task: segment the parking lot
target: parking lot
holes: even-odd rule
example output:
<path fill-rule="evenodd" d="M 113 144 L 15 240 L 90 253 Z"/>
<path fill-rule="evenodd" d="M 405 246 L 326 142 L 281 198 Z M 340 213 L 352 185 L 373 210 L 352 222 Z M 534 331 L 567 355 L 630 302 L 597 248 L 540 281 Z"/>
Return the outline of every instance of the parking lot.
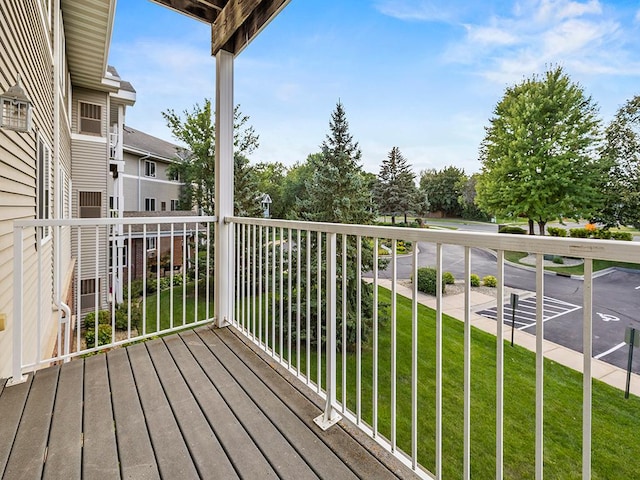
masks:
<path fill-rule="evenodd" d="M 525 298 L 520 298 L 513 317 L 515 325 L 518 330 L 525 330 L 536 325 L 536 294 Z M 552 297 L 544 296 L 543 307 L 544 311 L 543 318 L 544 322 L 557 318 L 582 308 L 581 306 L 572 304 Z M 495 320 L 497 315 L 497 307 L 493 307 L 476 312 L 478 314 Z M 512 322 L 512 309 L 509 303 L 504 304 L 504 322 L 510 326 Z"/>

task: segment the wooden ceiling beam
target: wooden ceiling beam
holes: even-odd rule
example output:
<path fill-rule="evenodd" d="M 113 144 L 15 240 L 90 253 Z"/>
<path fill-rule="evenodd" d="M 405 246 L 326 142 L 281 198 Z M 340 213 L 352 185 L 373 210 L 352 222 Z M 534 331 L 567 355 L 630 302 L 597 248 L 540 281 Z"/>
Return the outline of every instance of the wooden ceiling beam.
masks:
<path fill-rule="evenodd" d="M 264 0 L 229 0 L 212 26 L 212 55 L 216 55 L 218 51 L 224 47 L 259 5 Z M 232 51 L 231 53 L 237 53 Z"/>
<path fill-rule="evenodd" d="M 225 50 L 232 52 L 237 55 L 265 28 L 272 19 L 276 17 L 281 10 L 288 4 L 290 0 L 265 0 L 256 8 L 252 14 L 240 27 L 224 47 Z"/>
<path fill-rule="evenodd" d="M 227 0 L 150 0 L 153 2 L 169 8 L 207 23 L 212 24 L 214 23 L 220 12 L 225 6 Z"/>

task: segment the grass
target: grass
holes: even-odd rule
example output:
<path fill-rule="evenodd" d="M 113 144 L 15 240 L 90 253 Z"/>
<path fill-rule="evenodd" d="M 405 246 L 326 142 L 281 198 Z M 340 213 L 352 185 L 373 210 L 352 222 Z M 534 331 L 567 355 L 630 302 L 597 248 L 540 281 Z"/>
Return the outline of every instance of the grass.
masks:
<path fill-rule="evenodd" d="M 206 319 L 206 285 L 201 283 L 198 289 L 197 312 L 196 311 L 196 295 L 195 282 L 191 282 L 187 284 L 185 289 L 186 295 L 183 295 L 183 286 L 174 286 L 173 291 L 173 323 L 171 320 L 171 290 L 168 289 L 152 295 L 147 295 L 146 304 L 146 333 L 156 332 L 183 324 L 187 324 L 192 323 L 197 320 L 202 320 Z M 211 281 L 209 297 L 209 317 L 213 317 L 213 285 Z M 157 314 L 158 296 L 160 303 L 160 311 L 159 320 Z M 183 296 L 185 301 L 183 306 Z"/>
<path fill-rule="evenodd" d="M 544 461 L 545 479 L 581 479 L 582 374 L 545 359 Z M 623 399 L 623 392 L 598 381 L 594 381 L 593 402 L 593 479 L 633 478 L 637 476 L 636 453 L 640 451 L 640 437 L 636 433 L 640 427 L 640 398 Z M 524 348 L 505 345 L 505 412 L 505 443 L 504 458 L 505 478 L 534 479 L 535 438 L 535 355 Z M 482 479 L 495 477 L 496 337 L 473 328 L 472 333 L 471 449 L 472 477 Z M 463 323 L 450 317 L 443 316 L 443 479 L 462 478 L 463 431 Z M 418 461 L 432 472 L 435 465 L 435 311 L 419 305 L 418 352 Z M 411 303 L 409 299 L 397 296 L 397 445 L 406 452 L 411 453 Z M 390 324 L 381 326 L 379 333 L 378 396 L 378 431 L 389 439 L 391 430 L 391 359 Z M 372 377 L 373 365 L 372 344 L 370 340 L 363 345 L 362 366 L 362 415 L 365 422 L 372 426 Z M 347 355 L 347 405 L 352 411 L 356 411 L 356 358 L 350 351 Z M 342 356 L 338 354 L 338 400 L 342 398 L 341 377 Z M 313 347 L 311 354 L 311 378 L 316 378 L 317 358 Z M 380 303 L 390 303 L 390 291 L 380 288 Z M 301 368 L 305 372 L 305 355 L 302 351 Z M 291 364 L 297 365 L 294 353 Z"/>
<path fill-rule="evenodd" d="M 633 269 L 640 269 L 640 264 L 624 262 L 618 262 L 603 260 L 593 260 L 593 270 L 594 272 L 608 268 L 617 267 Z M 584 264 L 579 265 L 571 266 L 549 266 L 544 268 L 547 270 L 573 275 L 584 275 Z M 505 259 L 508 261 L 524 265 L 520 260 L 528 255 L 526 252 L 505 252 Z"/>

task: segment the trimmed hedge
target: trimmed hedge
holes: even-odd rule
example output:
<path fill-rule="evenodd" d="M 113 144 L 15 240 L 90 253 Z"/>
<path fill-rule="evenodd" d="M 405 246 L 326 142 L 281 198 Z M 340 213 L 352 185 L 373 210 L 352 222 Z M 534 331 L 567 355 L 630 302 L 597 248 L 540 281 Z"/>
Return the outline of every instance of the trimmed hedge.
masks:
<path fill-rule="evenodd" d="M 609 239 L 625 241 L 633 241 L 633 235 L 629 232 L 613 232 L 609 230 L 603 229 L 599 229 L 591 231 L 585 228 L 574 228 L 569 231 L 571 238 L 582 238 L 605 239 Z"/>
<path fill-rule="evenodd" d="M 527 234 L 526 230 L 520 227 L 514 226 L 503 226 L 499 228 L 498 233 L 513 234 Z"/>
<path fill-rule="evenodd" d="M 437 289 L 437 273 L 436 269 L 428 267 L 422 267 L 418 269 L 417 278 L 417 287 L 420 292 L 426 293 L 430 295 L 436 295 Z M 446 292 L 445 291 L 446 285 L 445 281 L 442 281 L 442 293 Z"/>
<path fill-rule="evenodd" d="M 484 286 L 491 287 L 496 287 L 497 285 L 497 281 L 496 277 L 491 275 L 486 275 L 488 276 L 483 277 L 482 282 Z"/>
<path fill-rule="evenodd" d="M 566 237 L 567 235 L 567 230 L 561 227 L 547 227 L 547 232 L 548 232 L 550 236 L 559 237 Z"/>

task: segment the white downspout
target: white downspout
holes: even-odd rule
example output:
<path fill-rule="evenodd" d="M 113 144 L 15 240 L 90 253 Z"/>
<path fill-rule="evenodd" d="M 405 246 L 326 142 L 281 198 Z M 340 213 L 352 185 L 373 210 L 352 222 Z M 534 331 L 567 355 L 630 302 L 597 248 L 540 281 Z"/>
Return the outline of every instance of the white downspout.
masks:
<path fill-rule="evenodd" d="M 60 62 L 60 0 L 55 0 L 54 14 L 54 63 L 54 107 L 53 111 L 54 119 L 54 133 L 53 144 L 55 167 L 55 179 L 53 183 L 54 193 L 54 219 L 61 219 L 60 206 L 64 200 L 61 189 L 61 185 L 60 144 L 60 71 L 61 67 Z M 57 225 L 54 240 L 54 292 L 54 302 L 58 310 L 58 329 L 65 325 L 64 355 L 68 355 L 70 350 L 70 339 L 71 309 L 61 298 L 61 227 Z M 67 356 L 65 362 L 70 361 Z M 63 312 L 61 316 L 60 309 Z"/>

